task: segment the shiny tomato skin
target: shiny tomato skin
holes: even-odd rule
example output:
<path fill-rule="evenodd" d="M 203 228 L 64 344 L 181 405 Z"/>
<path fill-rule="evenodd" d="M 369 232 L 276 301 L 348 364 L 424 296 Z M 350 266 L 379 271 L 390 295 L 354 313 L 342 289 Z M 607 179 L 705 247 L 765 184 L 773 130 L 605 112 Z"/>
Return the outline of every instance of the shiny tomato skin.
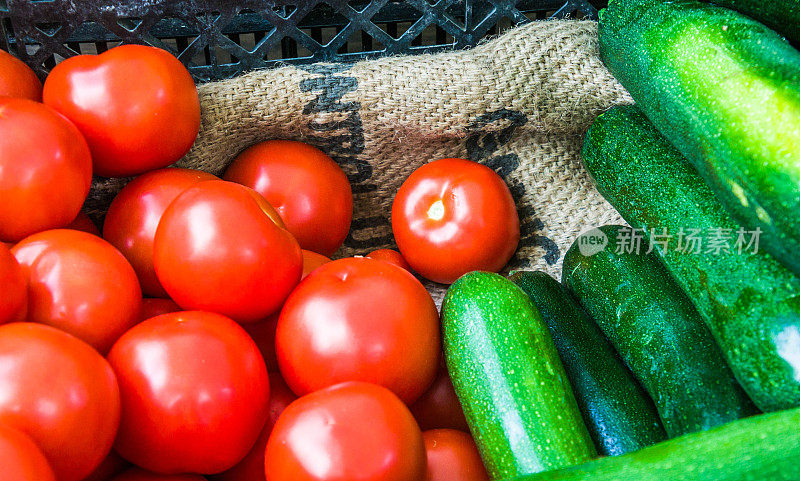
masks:
<path fill-rule="evenodd" d="M 303 249 L 302 251 L 303 261 L 303 270 L 301 280 L 304 279 L 314 270 L 318 267 L 326 263 L 331 262 L 330 258 L 314 252 Z"/>
<path fill-rule="evenodd" d="M 92 473 L 80 481 L 109 481 L 119 474 L 131 467 L 131 464 L 122 458 L 113 449 L 108 455 Z"/>
<path fill-rule="evenodd" d="M 280 219 L 268 203 L 253 190 L 235 183 L 217 180 L 201 182 L 187 189 L 175 199 L 165 211 L 157 228 L 153 246 L 155 270 L 160 282 L 173 300 L 184 309 L 195 309 L 221 313 L 241 323 L 258 321 L 277 311 L 300 279 L 302 272 L 302 256 L 300 247 L 290 233 L 277 223 Z"/>
<path fill-rule="evenodd" d="M 446 367 L 442 366 L 430 388 L 409 408 L 420 426 L 422 430 L 443 429 L 448 428 L 469 432 L 469 428 L 459 400 L 456 394 Z"/>
<path fill-rule="evenodd" d="M 28 289 L 28 303 L 27 320 L 49 325 L 65 331 L 88 343 L 102 354 L 107 353 L 113 343 L 126 331 L 138 322 L 142 299 L 141 292 L 135 273 L 125 258 L 111 245 L 99 237 L 80 231 L 65 229 L 55 229 L 32 235 L 15 245 L 12 251 L 27 275 Z"/>
<path fill-rule="evenodd" d="M 433 299 L 419 281 L 408 272 L 388 263 L 367 258 L 347 258 L 330 262 L 316 269 L 290 295 L 281 311 L 276 332 L 276 351 L 281 374 L 296 394 L 303 395 L 341 382 L 354 381 L 374 382 L 391 390 L 406 403 L 412 403 L 427 389 L 435 377 L 441 352 L 439 318 Z"/>
<path fill-rule="evenodd" d="M 174 312 L 178 312 L 182 310 L 175 302 L 169 299 L 157 298 L 146 298 L 142 300 L 142 308 L 140 312 L 140 322 L 160 315 Z"/>
<path fill-rule="evenodd" d="M 13 481 L 56 481 L 55 475 L 47 460 L 35 443 L 24 433 L 16 429 L 0 424 L 0 465 L 4 480 Z"/>
<path fill-rule="evenodd" d="M 424 445 L 420 430 L 407 408 L 392 392 L 378 385 L 360 382 L 348 382 L 320 390 L 302 397 L 288 406 L 278 420 L 268 441 L 265 458 L 266 479 L 270 481 L 418 481 L 425 479 L 425 458 Z"/>
<path fill-rule="evenodd" d="M 6 98 L 0 98 L 0 192 L 0 204 L 7 207 L 0 210 L 0 241 L 16 242 L 29 235 L 48 229 L 64 227 L 75 218 L 88 194 L 92 176 L 92 168 L 90 152 L 85 140 L 76 127 L 65 118 L 49 107 L 29 100 Z"/>
<path fill-rule="evenodd" d="M 113 478 L 111 481 L 207 481 L 206 478 L 200 475 L 192 474 L 171 474 L 167 475 L 149 472 L 140 468 L 134 467 Z"/>
<path fill-rule="evenodd" d="M 424 481 L 490 481 L 476 445 L 474 441 L 470 435 L 462 431 L 449 429 L 437 429 L 423 432 L 427 456 L 427 475 Z"/>
<path fill-rule="evenodd" d="M 27 280 L 23 270 L 16 259 L 6 245 L 0 245 L 0 286 L 2 286 L 2 293 L 0 296 L 0 324 L 24 321 L 26 316 L 28 295 L 27 290 Z"/>
<path fill-rule="evenodd" d="M 109 50 L 99 55 L 81 55 L 68 58 L 53 68 L 45 82 L 43 90 L 43 101 L 73 121 L 84 135 L 90 147 L 96 174 L 105 177 L 119 177 L 130 176 L 171 165 L 188 152 L 198 134 L 200 123 L 200 108 L 197 91 L 193 79 L 185 67 L 169 52 L 153 47 L 137 45 L 123 45 Z"/>
<path fill-rule="evenodd" d="M 269 375 L 270 386 L 269 417 L 255 444 L 248 454 L 235 466 L 229 470 L 211 477 L 211 481 L 265 481 L 265 451 L 269 437 L 278 418 L 288 405 L 298 398 L 284 382 L 279 373 L 272 373 Z"/>
<path fill-rule="evenodd" d="M 98 228 L 90 218 L 83 212 L 79 212 L 75 219 L 63 228 L 81 231 L 94 235 L 101 236 L 101 234 Z"/>
<path fill-rule="evenodd" d="M 41 102 L 42 94 L 42 83 L 31 68 L 23 62 L 7 52 L 0 50 L 0 97 L 9 97 L 26 99 L 37 102 Z"/>
<path fill-rule="evenodd" d="M 392 249 L 378 249 L 367 254 L 366 257 L 391 263 L 407 271 L 411 272 L 411 268 L 407 262 L 400 253 Z"/>
<path fill-rule="evenodd" d="M 48 460 L 59 481 L 79 481 L 91 473 L 109 453 L 117 431 L 120 417 L 120 396 L 116 378 L 107 361 L 87 344 L 68 334 L 48 326 L 32 323 L 12 323 L 0 326 L 0 400 L 0 422 L 24 432 L 36 443 Z"/>
<path fill-rule="evenodd" d="M 481 164 L 463 159 L 448 158 L 435 161 L 421 167 L 412 173 L 396 193 L 392 208 L 392 228 L 399 250 L 414 271 L 432 281 L 449 284 L 467 272 L 478 270 L 499 272 L 513 256 L 519 241 L 520 233 L 519 220 L 514 201 L 509 189 L 501 177 L 491 169 Z"/>
<path fill-rule="evenodd" d="M 268 416 L 269 382 L 261 354 L 242 328 L 229 318 L 213 313 L 197 311 L 186 311 L 166 314 L 147 320 L 134 327 L 119 339 L 107 357 L 119 380 L 123 410 L 115 448 L 124 458 L 145 469 L 166 474 L 192 473 L 207 474 L 219 473 L 235 465 L 253 446 Z"/>
<path fill-rule="evenodd" d="M 188 188 L 201 181 L 218 179 L 211 174 L 202 171 L 190 169 L 168 168 L 148 172 L 137 177 L 126 185 L 117 195 L 110 205 L 104 221 L 103 237 L 118 249 L 129 261 L 136 272 L 145 295 L 164 298 L 169 297 L 157 278 L 153 264 L 153 243 L 157 227 L 165 210 L 176 197 Z"/>
<path fill-rule="evenodd" d="M 270 140 L 251 147 L 238 155 L 224 174 L 224 179 L 251 187 L 265 197 L 277 210 L 286 224 L 287 228 L 296 238 L 303 249 L 330 256 L 341 246 L 349 231 L 353 209 L 353 198 L 350 184 L 342 169 L 328 156 L 314 147 L 297 141 L 279 140 Z"/>

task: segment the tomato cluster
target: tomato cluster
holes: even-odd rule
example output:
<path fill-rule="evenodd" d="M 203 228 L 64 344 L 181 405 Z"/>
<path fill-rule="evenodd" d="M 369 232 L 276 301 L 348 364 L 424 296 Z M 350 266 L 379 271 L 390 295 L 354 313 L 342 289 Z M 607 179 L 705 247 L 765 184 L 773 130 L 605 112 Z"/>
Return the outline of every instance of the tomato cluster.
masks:
<path fill-rule="evenodd" d="M 200 128 L 200 107 L 196 89 L 186 69 L 170 54 L 152 47 L 122 46 L 96 56 L 79 56 L 60 63 L 42 85 L 24 64 L 0 51 L 0 204 L 0 269 L 0 467 L 14 481 L 259 481 L 347 481 L 488 480 L 442 359 L 439 318 L 433 299 L 414 273 L 436 282 L 450 282 L 472 269 L 500 270 L 514 253 L 519 237 L 519 224 L 512 196 L 500 177 L 486 166 L 459 159 L 435 160 L 413 173 L 397 194 L 392 211 L 392 224 L 400 252 L 384 248 L 361 256 L 330 260 L 347 239 L 353 212 L 353 197 L 347 176 L 333 159 L 314 147 L 295 141 L 269 140 L 239 153 L 222 178 L 192 169 L 165 168 L 189 151 Z M 93 175 L 135 176 L 112 201 L 101 230 L 81 211 Z"/>

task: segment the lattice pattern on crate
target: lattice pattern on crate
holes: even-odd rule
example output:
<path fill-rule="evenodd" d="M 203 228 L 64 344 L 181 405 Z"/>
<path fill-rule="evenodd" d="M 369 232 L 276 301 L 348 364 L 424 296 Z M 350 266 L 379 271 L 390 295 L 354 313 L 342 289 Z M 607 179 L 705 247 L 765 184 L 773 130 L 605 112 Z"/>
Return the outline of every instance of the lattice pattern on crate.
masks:
<path fill-rule="evenodd" d="M 11 50 L 43 76 L 60 60 L 77 54 L 102 52 L 120 43 L 145 43 L 170 50 L 185 64 L 198 81 L 227 78 L 252 69 L 271 66 L 279 62 L 306 63 L 321 61 L 349 61 L 379 55 L 424 52 L 468 47 L 509 27 L 536 19 L 576 17 L 596 18 L 598 2 L 583 0 L 239 0 L 120 0 L 108 1 L 86 0 L 0 0 L 0 48 Z"/>

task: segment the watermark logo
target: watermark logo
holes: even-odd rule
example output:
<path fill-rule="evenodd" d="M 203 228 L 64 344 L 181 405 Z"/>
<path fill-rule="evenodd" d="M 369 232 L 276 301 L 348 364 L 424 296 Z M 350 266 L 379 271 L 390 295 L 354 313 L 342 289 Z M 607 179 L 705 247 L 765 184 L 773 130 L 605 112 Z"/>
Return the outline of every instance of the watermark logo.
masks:
<path fill-rule="evenodd" d="M 603 252 L 608 244 L 608 239 L 607 235 L 597 228 L 594 228 L 580 235 L 577 240 L 580 253 L 585 256 L 591 256 L 599 252 Z"/>

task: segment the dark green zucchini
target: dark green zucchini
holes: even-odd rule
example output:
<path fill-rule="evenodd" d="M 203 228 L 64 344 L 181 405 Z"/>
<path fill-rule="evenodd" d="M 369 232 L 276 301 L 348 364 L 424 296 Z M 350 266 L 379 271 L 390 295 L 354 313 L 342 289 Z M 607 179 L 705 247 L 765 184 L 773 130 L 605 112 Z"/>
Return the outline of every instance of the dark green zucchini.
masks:
<path fill-rule="evenodd" d="M 585 462 L 597 454 L 582 418 L 564 369 L 547 328 L 539 312 L 525 293 L 512 282 L 495 273 L 473 272 L 461 277 L 448 288 L 442 307 L 442 320 L 445 356 L 454 387 L 489 475 L 494 479 L 550 470 Z"/>
<path fill-rule="evenodd" d="M 800 276 L 800 117 L 800 53 L 772 30 L 746 16 L 725 8 L 690 0 L 613 0 L 603 14 L 600 25 L 600 52 L 608 68 L 629 91 L 639 107 L 658 129 L 698 170 L 727 210 L 749 230 L 760 229 L 762 247 Z"/>
<path fill-rule="evenodd" d="M 800 406 L 800 280 L 762 249 L 755 253 L 740 243 L 741 254 L 733 241 L 728 251 L 708 251 L 706 244 L 700 253 L 685 248 L 691 229 L 697 229 L 703 239 L 716 229 L 727 229 L 733 238 L 739 226 L 721 206 L 697 172 L 634 106 L 615 107 L 597 119 L 588 132 L 582 152 L 584 164 L 593 177 L 600 192 L 633 227 L 644 229 L 646 233 L 666 231 L 671 236 L 665 246 L 656 243 L 656 251 L 670 272 L 698 309 L 715 338 L 738 381 L 759 408 L 768 411 Z"/>
<path fill-rule="evenodd" d="M 742 13 L 758 21 L 775 30 L 796 44 L 800 43 L 800 2 L 796 0 L 711 0 L 710 2 Z"/>
<path fill-rule="evenodd" d="M 523 271 L 512 275 L 510 279 L 526 292 L 538 309 L 549 329 L 571 384 L 585 423 L 601 455 L 615 456 L 638 450 L 667 438 L 651 399 L 621 360 L 614 349 L 594 322 L 576 302 L 565 288 L 546 273 Z"/>
<path fill-rule="evenodd" d="M 604 458 L 571 468 L 515 478 L 507 481 L 796 481 L 800 479 L 800 408 L 787 411 L 760 415 L 737 421 L 703 432 L 699 432 L 672 439 L 624 456 Z"/>
<path fill-rule="evenodd" d="M 675 283 L 654 252 L 647 253 L 648 245 L 644 243 L 638 251 L 616 241 L 632 234 L 630 226 L 603 226 L 590 232 L 594 235 L 601 233 L 608 241 L 606 248 L 598 252 L 582 253 L 580 242 L 587 237 L 580 235 L 564 256 L 562 281 L 574 294 L 583 307 L 595 321 L 654 401 L 667 434 L 672 437 L 707 429 L 754 414 L 757 410 L 736 381 L 712 335 L 688 297 Z"/>

